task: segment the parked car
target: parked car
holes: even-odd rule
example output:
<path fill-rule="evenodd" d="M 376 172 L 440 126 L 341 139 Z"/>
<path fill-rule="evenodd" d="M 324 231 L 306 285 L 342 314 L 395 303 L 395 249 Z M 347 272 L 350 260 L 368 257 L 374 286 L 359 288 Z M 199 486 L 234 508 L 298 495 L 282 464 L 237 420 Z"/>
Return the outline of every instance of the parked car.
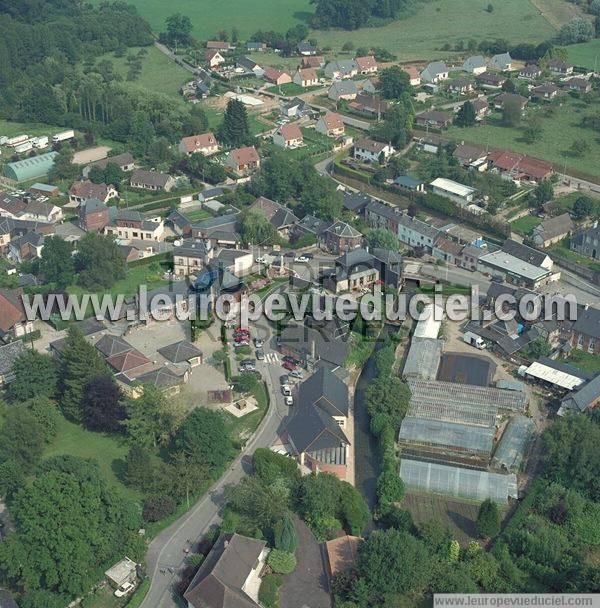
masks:
<path fill-rule="evenodd" d="M 260 349 L 257 349 L 255 355 L 256 353 L 256 358 L 259 360 L 263 360 L 265 359 L 265 355 L 264 350 Z"/>
<path fill-rule="evenodd" d="M 264 344 L 264 340 L 258 337 L 255 337 L 254 340 L 254 344 L 256 348 L 262 348 Z"/>
<path fill-rule="evenodd" d="M 291 387 L 287 384 L 282 386 L 282 392 L 284 396 L 288 396 L 292 395 Z"/>
<path fill-rule="evenodd" d="M 303 255 L 299 255 L 301 256 L 295 257 L 294 261 L 298 263 L 304 263 L 309 262 L 309 258 Z"/>
<path fill-rule="evenodd" d="M 283 375 L 281 375 L 279 380 L 280 380 L 281 385 L 289 384 L 290 379 L 289 376 L 290 375 L 285 374 Z"/>
<path fill-rule="evenodd" d="M 117 597 L 123 597 L 129 593 L 135 588 L 134 584 L 130 582 L 125 583 L 115 590 L 114 595 Z"/>
<path fill-rule="evenodd" d="M 255 262 L 260 264 L 264 264 L 266 263 L 266 259 L 262 256 L 259 256 L 255 258 Z"/>
<path fill-rule="evenodd" d="M 294 402 L 293 398 L 291 395 L 285 397 L 285 404 L 288 406 L 293 406 Z"/>
<path fill-rule="evenodd" d="M 304 375 L 302 371 L 301 370 L 296 368 L 297 369 L 290 370 L 290 374 L 289 375 L 294 378 L 302 379 Z"/>
<path fill-rule="evenodd" d="M 300 364 L 301 362 L 297 359 L 291 356 L 284 356 L 283 359 L 284 362 L 289 362 L 295 366 L 301 365 Z"/>
<path fill-rule="evenodd" d="M 284 361 L 282 365 L 284 369 L 289 370 L 287 371 L 291 372 L 296 370 L 296 366 L 290 361 Z"/>
<path fill-rule="evenodd" d="M 286 258 L 293 257 L 291 258 L 295 257 L 295 255 L 294 251 L 289 251 L 285 253 L 284 252 L 284 257 L 288 257 Z"/>
<path fill-rule="evenodd" d="M 250 344 L 251 343 L 247 340 L 243 340 L 241 341 L 236 341 L 234 344 L 234 348 L 246 346 L 249 346 Z"/>

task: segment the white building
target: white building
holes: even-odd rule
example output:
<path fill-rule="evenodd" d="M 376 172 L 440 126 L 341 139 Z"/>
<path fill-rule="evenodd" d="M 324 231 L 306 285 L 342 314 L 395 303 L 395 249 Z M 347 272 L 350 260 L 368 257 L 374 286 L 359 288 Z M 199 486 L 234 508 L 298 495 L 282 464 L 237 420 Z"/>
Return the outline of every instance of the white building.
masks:
<path fill-rule="evenodd" d="M 439 195 L 452 200 L 462 206 L 472 203 L 476 189 L 445 178 L 437 178 L 430 184 L 432 188 L 432 192 Z"/>

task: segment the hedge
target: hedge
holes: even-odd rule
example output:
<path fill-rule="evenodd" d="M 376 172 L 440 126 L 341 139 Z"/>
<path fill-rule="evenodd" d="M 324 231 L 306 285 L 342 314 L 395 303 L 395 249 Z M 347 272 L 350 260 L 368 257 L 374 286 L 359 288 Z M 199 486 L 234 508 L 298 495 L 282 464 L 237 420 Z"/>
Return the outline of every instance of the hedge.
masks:
<path fill-rule="evenodd" d="M 281 576 L 274 574 L 267 574 L 262 580 L 258 594 L 259 602 L 266 608 L 278 608 L 279 604 L 279 590 L 283 583 Z"/>

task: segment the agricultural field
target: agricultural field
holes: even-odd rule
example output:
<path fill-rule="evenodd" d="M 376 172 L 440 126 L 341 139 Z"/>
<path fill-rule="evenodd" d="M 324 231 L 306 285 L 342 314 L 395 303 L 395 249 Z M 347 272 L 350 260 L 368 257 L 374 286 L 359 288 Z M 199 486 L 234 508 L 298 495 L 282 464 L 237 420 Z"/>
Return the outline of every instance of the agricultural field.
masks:
<path fill-rule="evenodd" d="M 582 102 L 566 96 L 562 105 L 557 107 L 550 117 L 545 115 L 544 108 L 531 106 L 527 111 L 523 121 L 524 126 L 533 115 L 540 116 L 543 134 L 541 140 L 531 144 L 524 142 L 522 134 L 522 127 L 506 127 L 501 124 L 501 116 L 493 113 L 487 120 L 486 124 L 463 128 L 453 127 L 447 133 L 457 140 L 463 140 L 489 148 L 506 148 L 531 155 L 555 163 L 559 172 L 565 169 L 585 174 L 600 180 L 600 165 L 597 160 L 600 156 L 600 143 L 597 136 L 594 132 L 580 127 L 581 120 L 586 115 L 598 110 L 598 105 L 587 106 Z M 573 157 L 568 151 L 575 140 L 583 140 L 589 144 L 589 150 L 580 158 Z"/>
<path fill-rule="evenodd" d="M 600 68 L 600 39 L 597 38 L 588 42 L 572 45 L 566 47 L 568 60 L 574 64 L 594 71 Z"/>

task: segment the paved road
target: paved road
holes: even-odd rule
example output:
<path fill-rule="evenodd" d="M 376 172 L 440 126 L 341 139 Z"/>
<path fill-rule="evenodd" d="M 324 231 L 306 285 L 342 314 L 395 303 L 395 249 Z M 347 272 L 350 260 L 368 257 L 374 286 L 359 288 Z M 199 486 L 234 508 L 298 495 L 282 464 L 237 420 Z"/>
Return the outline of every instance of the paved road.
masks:
<path fill-rule="evenodd" d="M 185 69 L 189 71 L 194 74 L 197 74 L 198 70 L 190 64 L 182 60 L 166 46 L 156 41 L 154 44 L 157 49 L 168 57 L 173 61 Z"/>
<path fill-rule="evenodd" d="M 200 501 L 181 518 L 161 533 L 151 542 L 146 558 L 148 572 L 151 579 L 151 586 L 140 608 L 175 608 L 179 606 L 175 589 L 179 578 L 179 573 L 185 568 L 186 550 L 189 546 L 188 539 L 194 544 L 206 534 L 212 526 L 220 522 L 219 512 L 224 503 L 224 491 L 226 486 L 238 483 L 249 471 L 249 457 L 259 447 L 266 447 L 272 445 L 288 411 L 279 388 L 279 377 L 284 371 L 277 363 L 258 362 L 257 368 L 261 371 L 271 397 L 270 407 L 258 430 L 227 472 L 220 478 Z M 253 331 L 254 335 L 269 339 L 264 348 L 266 355 L 276 349 L 267 320 L 261 320 Z"/>

